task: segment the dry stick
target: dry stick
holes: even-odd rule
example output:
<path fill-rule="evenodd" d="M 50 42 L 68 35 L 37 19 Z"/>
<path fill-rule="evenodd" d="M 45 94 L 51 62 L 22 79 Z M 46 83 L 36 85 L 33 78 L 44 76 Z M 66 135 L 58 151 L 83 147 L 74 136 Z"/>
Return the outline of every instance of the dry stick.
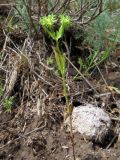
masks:
<path fill-rule="evenodd" d="M 102 13 L 102 1 L 100 1 L 96 9 L 88 21 L 84 22 L 84 24 L 86 24 L 90 22 L 91 21 L 92 21 Z M 97 11 L 97 10 L 99 10 L 98 14 Z"/>
<path fill-rule="evenodd" d="M 70 127 L 71 139 L 73 152 L 73 156 L 74 160 L 76 160 L 75 151 L 74 138 L 72 127 L 72 115 L 70 113 L 69 117 L 70 123 Z"/>
<path fill-rule="evenodd" d="M 56 7 L 60 2 L 60 0 L 57 0 L 56 4 L 51 8 L 48 14 L 50 14 L 50 12 L 53 12 Z"/>
<path fill-rule="evenodd" d="M 0 4 L 0 6 L 14 6 L 16 4 L 14 3 L 6 4 L 8 3 L 4 4 Z"/>
<path fill-rule="evenodd" d="M 109 149 L 114 142 L 117 137 L 119 136 L 120 132 L 120 127 L 119 123 L 118 123 L 115 129 L 117 129 L 115 131 L 116 133 L 113 137 L 111 141 L 106 148 L 107 149 Z"/>
<path fill-rule="evenodd" d="M 70 3 L 70 0 L 69 0 L 67 4 L 65 6 L 63 11 L 61 12 L 64 13 L 65 12 Z"/>
<path fill-rule="evenodd" d="M 54 87 L 50 82 L 46 81 L 43 77 L 38 74 L 37 75 L 37 71 L 36 73 L 33 69 L 32 71 L 36 76 L 47 84 L 53 87 Z"/>
<path fill-rule="evenodd" d="M 55 13 L 57 13 L 64 7 L 68 6 L 68 5 L 70 2 L 70 0 L 65 0 L 64 4 L 63 2 L 62 5 L 60 7 Z"/>
<path fill-rule="evenodd" d="M 80 75 L 86 82 L 93 90 L 94 92 L 98 94 L 98 93 L 95 89 L 85 77 L 73 64 L 67 57 L 65 57 L 68 61 L 73 67 Z"/>
<path fill-rule="evenodd" d="M 88 1 L 87 3 L 79 7 L 81 8 L 75 12 L 75 14 L 76 16 L 80 16 L 81 13 L 83 13 L 83 9 L 86 10 L 88 6 Z M 80 17 L 78 17 L 78 18 L 79 18 Z"/>
<path fill-rule="evenodd" d="M 82 12 L 83 4 L 83 0 L 81 0 L 80 9 Z M 81 13 L 81 19 L 80 17 L 81 21 L 83 21 L 83 17 Z"/>
<path fill-rule="evenodd" d="M 94 91 L 94 92 L 98 94 L 98 93 L 95 89 L 85 77 L 75 66 L 70 60 L 69 58 L 65 56 L 65 57 L 67 60 L 73 67 L 80 75 L 86 82 Z M 66 42 L 64 42 L 67 52 L 68 55 L 70 55 L 70 52 Z"/>
<path fill-rule="evenodd" d="M 84 21 L 84 22 L 78 22 L 78 20 L 80 20 L 85 13 L 86 13 L 86 9 L 88 9 L 88 7 L 90 7 L 91 5 L 94 4 L 94 2 L 92 4 L 88 4 L 88 6 L 87 5 L 86 6 L 83 6 L 84 10 L 83 10 L 82 11 L 80 10 L 80 14 L 79 17 L 75 21 L 77 21 L 78 24 L 88 24 L 90 21 L 94 20 L 98 16 L 102 13 L 102 0 L 100 2 L 99 1 L 97 6 L 93 14 L 92 15 L 87 21 Z M 97 11 L 99 12 L 97 13 Z M 99 11 L 98 10 L 99 10 Z"/>
<path fill-rule="evenodd" d="M 31 28 L 33 28 L 35 32 L 36 36 L 38 36 L 38 33 L 36 28 L 33 22 L 33 20 L 31 16 L 31 6 L 28 6 L 28 5 L 25 0 L 22 0 L 25 6 L 29 17 Z M 30 4 L 29 3 L 29 5 L 30 5 Z M 31 30 L 30 31 L 31 33 Z"/>
<path fill-rule="evenodd" d="M 106 86 L 108 87 L 108 85 L 104 77 L 97 64 L 95 63 L 97 62 L 94 62 L 102 78 Z"/>
<path fill-rule="evenodd" d="M 89 7 L 94 3 L 90 4 L 88 2 L 85 4 L 81 7 L 80 6 L 80 10 L 78 10 L 75 14 L 78 18 L 77 17 L 76 21 L 81 20 L 83 15 L 86 13 L 89 8 Z"/>
<path fill-rule="evenodd" d="M 41 0 L 37 0 L 38 8 L 38 21 L 39 21 L 41 14 Z"/>
<path fill-rule="evenodd" d="M 7 24 L 7 20 L 8 22 L 13 9 L 13 6 L 11 6 L 11 8 L 7 16 L 5 21 L 5 25 L 7 25 L 6 22 Z"/>
<path fill-rule="evenodd" d="M 47 84 L 53 87 L 54 87 L 51 83 L 45 80 L 42 76 L 38 75 L 35 71 L 31 69 L 32 71 L 36 76 Z M 8 39 L 8 40 L 12 41 L 11 42 L 18 51 L 19 52 L 21 53 L 20 54 L 22 54 L 23 55 L 22 51 L 17 47 L 14 43 L 5 33 L 4 31 L 4 33 Z M 19 54 L 19 53 L 18 53 L 17 53 L 14 49 L 14 52 L 20 56 Z M 12 49 L 12 48 L 11 47 L 11 49 Z M 26 55 L 24 55 L 24 56 L 25 56 Z M 26 58 L 27 58 L 27 57 L 26 56 Z M 31 65 L 30 64 L 30 66 L 31 66 Z"/>
<path fill-rule="evenodd" d="M 95 61 L 95 64 L 103 80 L 107 88 L 110 90 L 112 97 L 116 103 L 116 100 L 112 93 L 113 92 L 109 89 L 109 85 L 108 85 L 106 80 L 105 79 L 98 66 L 96 63 Z"/>
<path fill-rule="evenodd" d="M 74 20 L 77 21 L 82 20 L 83 15 L 87 12 L 90 7 L 91 6 L 95 3 L 94 2 L 92 3 L 86 2 L 83 6 L 83 3 L 81 7 L 80 5 L 80 8 L 75 14 L 78 18 Z M 81 22 L 80 22 L 81 24 L 83 23 Z"/>

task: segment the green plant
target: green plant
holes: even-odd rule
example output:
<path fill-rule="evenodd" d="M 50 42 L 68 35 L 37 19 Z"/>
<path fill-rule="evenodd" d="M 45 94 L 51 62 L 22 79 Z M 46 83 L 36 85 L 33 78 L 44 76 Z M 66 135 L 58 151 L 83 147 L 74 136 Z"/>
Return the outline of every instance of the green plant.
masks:
<path fill-rule="evenodd" d="M 44 16 L 40 19 L 40 23 L 45 31 L 53 40 L 55 40 L 57 45 L 59 39 L 64 35 L 64 31 L 68 28 L 69 28 L 71 24 L 71 20 L 69 16 L 62 14 L 60 16 L 60 26 L 58 31 L 55 31 L 55 24 L 58 20 L 56 15 L 52 14 L 50 14 L 52 15 Z"/>
<path fill-rule="evenodd" d="M 28 14 L 27 9 L 25 5 L 23 0 L 16 0 L 16 4 L 14 13 L 15 15 L 15 17 L 21 17 L 22 28 L 23 26 L 26 30 L 27 29 L 29 28 L 30 20 Z"/>
<path fill-rule="evenodd" d="M 51 56 L 47 58 L 47 65 L 53 65 L 54 61 L 52 57 Z"/>
<path fill-rule="evenodd" d="M 109 4 L 106 4 L 106 10 L 103 11 L 95 20 L 90 23 L 89 27 L 86 28 L 86 36 L 84 41 L 86 44 L 86 42 L 95 50 L 105 50 L 105 48 L 109 48 L 111 47 L 111 43 L 118 42 L 120 42 L 120 23 L 119 10 L 115 10 L 114 12 L 110 11 L 109 7 L 107 7 L 111 4 L 107 3 Z"/>
<path fill-rule="evenodd" d="M 4 92 L 3 84 L 2 86 L 0 83 L 0 98 L 3 96 Z"/>
<path fill-rule="evenodd" d="M 116 87 L 112 86 L 107 86 L 107 88 L 112 92 L 116 92 L 114 93 L 120 94 L 120 89 Z"/>
<path fill-rule="evenodd" d="M 14 104 L 14 97 L 9 97 L 11 98 L 4 99 L 3 103 L 4 109 L 5 107 L 5 112 L 11 112 L 13 104 Z"/>
<path fill-rule="evenodd" d="M 104 2 L 106 7 L 111 11 L 115 11 L 119 9 L 120 9 L 120 1 L 118 0 L 105 0 L 105 2 Z"/>
<path fill-rule="evenodd" d="M 16 4 L 14 8 L 15 8 L 14 13 L 14 17 L 18 18 L 19 21 L 18 21 L 17 25 L 21 27 L 26 30 L 28 30 L 30 34 L 32 33 L 30 32 L 34 31 L 36 34 L 37 36 L 37 32 L 36 25 L 32 17 L 32 7 L 35 3 L 37 1 L 31 0 L 16 0 Z"/>
<path fill-rule="evenodd" d="M 71 20 L 69 16 L 63 14 L 59 16 L 60 20 L 60 26 L 58 30 L 56 32 L 54 28 L 55 26 L 55 24 L 58 20 L 56 15 L 52 14 L 50 14 L 52 15 L 44 16 L 40 19 L 40 23 L 47 34 L 54 40 L 55 40 L 56 44 L 56 47 L 52 47 L 55 54 L 56 64 L 57 62 L 58 69 L 60 72 L 63 82 L 63 92 L 66 99 L 67 113 L 70 113 L 71 111 L 68 100 L 66 84 L 66 61 L 65 57 L 60 48 L 59 41 L 59 40 L 64 34 L 65 30 L 69 28 L 71 25 Z"/>
<path fill-rule="evenodd" d="M 112 19 L 111 21 L 110 15 L 108 11 L 104 11 L 106 12 L 101 13 L 101 15 L 96 18 L 90 25 L 88 29 L 87 27 L 86 34 L 85 42 L 87 42 L 92 48 L 93 46 L 94 50 L 100 50 L 102 48 L 107 47 L 107 41 L 108 41 L 107 39 L 108 35 L 107 30 L 109 30 L 112 24 Z"/>
<path fill-rule="evenodd" d="M 71 20 L 69 16 L 63 14 L 59 16 L 60 20 L 60 26 L 58 30 L 56 31 L 54 27 L 55 27 L 55 24 L 58 20 L 56 15 L 53 14 L 46 16 L 44 16 L 40 19 L 40 23 L 47 34 L 54 40 L 55 40 L 56 44 L 56 46 L 51 48 L 53 49 L 55 55 L 55 59 L 58 67 L 58 69 L 61 75 L 62 79 L 63 89 L 63 93 L 65 97 L 66 102 L 67 114 L 70 118 L 71 137 L 73 148 L 73 152 L 74 160 L 75 160 L 74 147 L 73 137 L 72 130 L 72 120 L 71 115 L 72 111 L 71 107 L 69 103 L 68 96 L 68 90 L 67 86 L 66 71 L 67 71 L 66 66 L 66 60 L 65 56 L 60 48 L 59 40 L 64 34 L 65 30 L 69 28 L 71 25 Z"/>
<path fill-rule="evenodd" d="M 109 9 L 107 9 L 99 15 L 94 21 L 90 23 L 89 28 L 86 29 L 86 36 L 84 40 L 84 43 L 87 43 L 94 51 L 85 59 L 79 58 L 78 62 L 80 65 L 80 70 L 84 72 L 82 73 L 88 74 L 90 71 L 92 69 L 106 60 L 109 56 L 111 51 L 112 51 L 117 48 L 116 44 L 120 42 L 120 19 L 117 12 L 110 12 Z M 106 5 L 108 8 L 107 4 Z"/>
<path fill-rule="evenodd" d="M 88 74 L 90 70 L 94 68 L 95 66 L 100 64 L 105 61 L 108 57 L 110 53 L 110 52 L 109 48 L 108 50 L 102 52 L 96 51 L 95 51 L 89 55 L 86 59 L 86 60 L 81 59 L 83 58 L 79 58 L 78 62 L 80 65 L 80 70 L 84 72 L 84 74 Z"/>

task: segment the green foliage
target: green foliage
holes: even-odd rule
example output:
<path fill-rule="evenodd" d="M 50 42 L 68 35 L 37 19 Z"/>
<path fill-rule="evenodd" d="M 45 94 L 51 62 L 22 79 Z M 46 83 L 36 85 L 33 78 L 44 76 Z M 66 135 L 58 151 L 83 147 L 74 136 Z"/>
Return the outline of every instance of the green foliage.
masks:
<path fill-rule="evenodd" d="M 52 47 L 55 54 L 56 64 L 57 62 L 58 68 L 63 78 L 65 76 L 66 66 L 65 58 L 61 50 L 60 49 L 58 40 L 64 35 L 65 30 L 69 28 L 71 25 L 71 20 L 69 16 L 63 14 L 59 16 L 60 20 L 60 26 L 58 30 L 56 32 L 54 28 L 56 26 L 54 26 L 55 24 L 58 20 L 56 15 L 52 14 L 50 14 L 52 15 L 44 16 L 40 19 L 40 23 L 45 31 L 52 39 L 56 41 L 56 47 Z"/>
<path fill-rule="evenodd" d="M 56 34 L 55 36 L 56 33 L 54 31 L 54 25 L 57 20 L 56 17 L 56 15 L 52 14 L 51 15 L 45 16 L 44 16 L 40 19 L 40 23 L 47 34 L 54 40 L 56 40 Z"/>
<path fill-rule="evenodd" d="M 105 2 L 104 2 L 106 7 L 111 11 L 115 11 L 119 9 L 120 9 L 120 1 L 118 0 L 105 0 Z"/>
<path fill-rule="evenodd" d="M 86 36 L 87 34 L 85 41 L 86 42 L 96 50 L 105 49 L 106 47 L 109 48 L 111 47 L 111 42 L 114 42 L 119 43 L 120 41 L 120 21 L 119 10 L 115 9 L 113 13 L 109 8 L 110 3 L 113 3 L 115 0 L 112 1 L 106 1 L 105 5 L 106 10 L 99 15 L 95 20 L 90 23 L 89 28 L 86 29 Z M 118 3 L 120 3 L 119 1 Z M 117 1 L 116 2 L 117 4 Z"/>
<path fill-rule="evenodd" d="M 0 84 L 0 99 L 2 97 L 4 93 L 4 89 L 2 84 Z"/>
<path fill-rule="evenodd" d="M 115 93 L 120 94 L 120 89 L 116 87 L 110 86 L 107 87 L 112 91 L 117 92 Z"/>
<path fill-rule="evenodd" d="M 120 16 L 118 15 L 113 15 L 113 25 L 111 30 L 112 32 L 110 36 L 109 35 L 108 40 L 110 40 L 112 42 L 116 43 L 120 43 Z"/>
<path fill-rule="evenodd" d="M 14 104 L 14 98 L 12 97 L 9 98 L 4 100 L 3 105 L 6 112 L 11 112 L 13 104 Z"/>
<path fill-rule="evenodd" d="M 53 52 L 54 50 L 56 62 L 58 66 L 58 68 L 63 78 L 64 76 L 65 78 L 66 68 L 66 60 L 64 54 L 62 54 L 60 50 L 58 48 L 54 48 L 53 46 Z"/>
<path fill-rule="evenodd" d="M 58 21 L 57 16 L 53 14 L 47 16 L 43 16 L 40 20 L 40 23 L 45 31 L 52 39 L 56 41 L 56 47 L 52 47 L 54 52 L 56 61 L 58 68 L 59 72 L 60 71 L 62 79 L 63 85 L 63 93 L 65 97 L 66 101 L 67 113 L 70 114 L 71 114 L 71 108 L 69 104 L 68 97 L 68 90 L 66 86 L 66 61 L 65 57 L 63 53 L 60 49 L 59 44 L 59 40 L 64 34 L 65 30 L 69 28 L 71 25 L 71 20 L 69 16 L 61 14 L 59 18 L 60 18 L 60 26 L 58 30 L 56 31 L 54 28 L 55 23 Z"/>
<path fill-rule="evenodd" d="M 12 108 L 14 104 L 14 97 L 7 98 L 3 98 L 4 94 L 4 88 L 2 84 L 0 84 L 0 99 L 2 100 L 2 104 L 4 108 L 5 112 L 11 112 Z"/>
<path fill-rule="evenodd" d="M 108 36 L 107 34 L 107 30 L 109 30 L 111 26 L 112 22 L 110 15 L 108 11 L 103 12 L 100 16 L 99 16 L 90 24 L 90 28 L 87 31 L 87 35 L 86 40 L 90 45 L 91 46 L 96 50 L 100 49 L 101 48 L 105 47 L 106 43 L 106 40 Z"/>
<path fill-rule="evenodd" d="M 100 53 L 99 51 L 95 51 L 89 55 L 90 56 L 86 58 L 86 61 L 81 58 L 79 58 L 78 62 L 80 65 L 80 70 L 84 72 L 84 74 L 88 74 L 90 70 L 94 68 L 95 66 L 100 64 L 105 61 L 108 57 L 110 53 L 110 52 L 111 51 L 108 50 L 104 51 Z"/>
<path fill-rule="evenodd" d="M 52 14 L 50 14 L 52 15 L 44 16 L 40 19 L 40 23 L 41 23 L 45 31 L 47 32 L 47 30 L 50 30 L 52 32 L 53 31 L 53 27 L 56 21 L 57 21 L 56 16 L 57 15 Z"/>
<path fill-rule="evenodd" d="M 36 24 L 32 17 L 33 15 L 32 8 L 33 6 L 36 2 L 36 0 L 16 0 L 16 3 L 14 13 L 14 20 L 17 20 L 17 27 L 19 27 L 23 29 L 28 31 L 30 35 L 34 32 L 35 32 L 37 36 L 37 22 Z"/>
<path fill-rule="evenodd" d="M 57 42 L 61 37 L 62 39 L 63 34 L 64 36 L 64 31 L 70 27 L 71 25 L 71 20 L 69 16 L 61 14 L 59 18 L 60 18 L 60 25 L 59 30 L 55 31 L 54 24 L 55 26 L 55 24 L 58 20 L 56 15 L 52 14 L 50 14 L 52 15 L 44 16 L 40 19 L 40 23 L 45 31 L 51 38 Z"/>
<path fill-rule="evenodd" d="M 58 32 L 57 30 L 56 37 L 57 35 L 57 40 L 61 38 L 64 34 L 64 31 L 70 27 L 72 23 L 71 24 L 71 20 L 69 16 L 65 15 L 61 14 L 63 15 L 60 15 L 60 27 Z"/>
<path fill-rule="evenodd" d="M 51 56 L 47 58 L 47 65 L 53 65 L 54 61 L 52 57 Z"/>
<path fill-rule="evenodd" d="M 22 27 L 26 29 L 28 29 L 28 27 L 30 23 L 29 15 L 28 14 L 27 9 L 24 3 L 24 0 L 16 0 L 16 10 L 14 11 L 15 17 L 19 17 L 18 18 L 20 17 L 21 21 L 22 22 L 18 24 L 21 25 L 22 23 Z"/>

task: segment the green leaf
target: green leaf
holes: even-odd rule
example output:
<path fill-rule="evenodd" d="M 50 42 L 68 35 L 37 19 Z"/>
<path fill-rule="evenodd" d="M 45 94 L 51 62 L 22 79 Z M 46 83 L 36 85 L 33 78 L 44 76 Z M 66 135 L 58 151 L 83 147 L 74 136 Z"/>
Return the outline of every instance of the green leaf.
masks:
<path fill-rule="evenodd" d="M 115 38 L 109 37 L 108 39 L 113 42 L 120 43 L 120 38 Z"/>
<path fill-rule="evenodd" d="M 59 29 L 60 30 L 56 32 L 56 40 L 58 41 L 64 34 L 64 27 L 61 25 Z"/>
<path fill-rule="evenodd" d="M 78 64 L 79 62 L 81 69 L 84 64 L 82 59 L 81 56 L 78 60 Z"/>
<path fill-rule="evenodd" d="M 3 104 L 6 112 L 11 112 L 13 104 L 14 104 L 14 97 L 10 97 L 10 98 L 4 100 Z"/>
<path fill-rule="evenodd" d="M 98 51 L 95 51 L 91 54 L 90 55 L 88 58 L 88 64 L 90 68 L 94 63 L 94 59 L 95 60 L 98 54 Z"/>
<path fill-rule="evenodd" d="M 70 17 L 66 15 L 62 14 L 61 16 L 60 14 L 60 25 L 63 26 L 64 29 L 66 29 L 70 27 L 72 23 Z"/>
<path fill-rule="evenodd" d="M 47 28 L 51 30 L 53 27 L 56 21 L 57 21 L 56 16 L 57 15 L 52 14 L 50 15 L 41 17 L 40 22 L 40 24 L 44 27 L 42 28 Z"/>
<path fill-rule="evenodd" d="M 56 62 L 58 66 L 58 68 L 62 76 L 63 77 L 64 77 L 66 72 L 66 68 L 65 63 L 66 63 L 64 55 L 62 54 L 58 48 L 54 48 L 53 46 L 53 52 L 54 50 Z"/>
<path fill-rule="evenodd" d="M 114 91 L 119 94 L 120 94 L 120 89 L 116 87 L 110 86 L 109 85 L 109 89 Z"/>
<path fill-rule="evenodd" d="M 99 64 L 108 58 L 108 57 L 110 53 L 110 52 L 111 51 L 107 50 L 105 51 L 101 54 L 101 55 L 100 59 L 98 63 Z"/>
<path fill-rule="evenodd" d="M 4 89 L 2 85 L 0 83 L 0 97 L 2 97 L 4 93 Z"/>

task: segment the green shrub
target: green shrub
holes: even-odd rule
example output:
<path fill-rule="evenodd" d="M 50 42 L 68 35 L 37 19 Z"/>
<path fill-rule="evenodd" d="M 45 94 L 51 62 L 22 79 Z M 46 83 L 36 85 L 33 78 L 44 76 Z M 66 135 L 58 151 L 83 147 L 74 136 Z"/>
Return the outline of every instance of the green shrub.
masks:
<path fill-rule="evenodd" d="M 12 97 L 4 99 L 3 104 L 5 111 L 6 112 L 11 112 L 12 108 L 14 104 L 14 99 L 15 98 Z"/>

